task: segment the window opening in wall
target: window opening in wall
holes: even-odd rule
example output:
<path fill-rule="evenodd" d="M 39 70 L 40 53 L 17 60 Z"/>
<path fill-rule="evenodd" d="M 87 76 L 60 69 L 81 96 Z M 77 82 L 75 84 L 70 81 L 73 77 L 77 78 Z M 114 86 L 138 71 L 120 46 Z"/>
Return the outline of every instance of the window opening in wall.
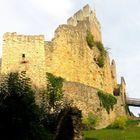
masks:
<path fill-rule="evenodd" d="M 22 54 L 22 58 L 25 58 L 25 54 Z"/>
<path fill-rule="evenodd" d="M 28 63 L 28 62 L 25 58 L 25 54 L 22 54 L 22 57 L 21 64 Z"/>

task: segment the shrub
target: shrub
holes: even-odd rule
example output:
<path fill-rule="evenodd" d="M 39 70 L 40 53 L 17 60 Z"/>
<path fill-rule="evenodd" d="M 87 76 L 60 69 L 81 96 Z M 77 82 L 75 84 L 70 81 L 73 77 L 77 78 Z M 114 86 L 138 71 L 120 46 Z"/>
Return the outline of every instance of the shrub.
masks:
<path fill-rule="evenodd" d="M 101 42 L 96 42 L 96 46 L 100 52 L 102 56 L 106 56 L 107 52 L 107 50 L 106 50 Z"/>
<path fill-rule="evenodd" d="M 112 94 L 106 93 L 102 91 L 98 91 L 98 96 L 100 100 L 101 104 L 106 110 L 109 115 L 111 108 L 113 111 L 113 107 L 117 102 L 117 100 Z"/>
<path fill-rule="evenodd" d="M 96 124 L 97 126 L 98 120 L 97 115 L 96 117 L 93 113 L 89 113 L 88 116 L 89 117 L 84 117 L 82 121 L 85 127 L 85 129 L 89 130 L 94 129 L 95 129 Z"/>
<path fill-rule="evenodd" d="M 97 60 L 97 62 L 98 66 L 102 68 L 104 65 L 104 57 L 101 55 L 100 55 Z"/>
<path fill-rule="evenodd" d="M 90 48 L 91 50 L 94 45 L 96 43 L 94 41 L 94 37 L 90 31 L 87 31 L 87 34 L 86 39 L 87 43 Z"/>
<path fill-rule="evenodd" d="M 126 127 L 127 122 L 127 118 L 125 116 L 121 116 L 117 118 L 116 119 L 108 128 L 112 128 L 125 129 Z"/>
<path fill-rule="evenodd" d="M 107 50 L 106 50 L 101 42 L 96 42 L 96 44 L 95 42 L 96 46 L 100 52 L 100 54 L 97 60 L 97 62 L 98 66 L 102 68 L 104 65 L 105 58 L 107 54 Z"/>

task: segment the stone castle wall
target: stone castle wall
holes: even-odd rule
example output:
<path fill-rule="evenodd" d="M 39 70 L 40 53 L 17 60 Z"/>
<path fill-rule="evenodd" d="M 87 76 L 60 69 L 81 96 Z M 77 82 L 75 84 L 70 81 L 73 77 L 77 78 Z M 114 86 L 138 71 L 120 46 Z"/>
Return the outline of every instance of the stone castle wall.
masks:
<path fill-rule="evenodd" d="M 110 60 L 108 54 L 105 60 L 105 64 L 103 68 L 99 67 L 94 60 L 97 60 L 99 55 L 99 50 L 95 47 L 92 48 L 94 49 L 90 49 L 86 41 L 87 31 L 89 30 L 93 34 L 95 41 L 102 41 L 101 38 L 100 25 L 96 17 L 96 15 L 95 11 L 92 11 L 88 4 L 83 9 L 74 14 L 74 16 L 68 19 L 67 23 L 69 24 L 65 25 L 61 25 L 56 29 L 54 37 L 51 42 L 47 42 L 45 45 L 46 57 L 46 71 L 62 77 L 67 80 L 81 83 L 103 90 L 112 94 L 114 89 L 117 85 L 116 72 L 116 68 L 115 61 L 112 61 L 111 66 L 110 64 Z"/>
<path fill-rule="evenodd" d="M 96 63 L 94 59 L 97 59 L 99 55 L 99 50 L 95 47 L 92 49 L 89 48 L 86 41 L 87 30 L 89 23 L 88 21 L 82 21 L 76 26 L 62 25 L 58 27 L 55 33 L 55 37 L 54 37 L 52 42 L 48 42 L 45 47 L 46 51 L 46 71 L 62 77 L 68 81 L 73 81 L 81 83 L 106 91 L 113 94 L 113 90 L 115 86 L 114 81 L 116 81 L 116 77 L 113 77 L 112 72 L 113 67 L 110 64 L 109 56 L 107 56 L 105 60 L 105 64 L 103 68 L 100 68 Z"/>
<path fill-rule="evenodd" d="M 45 84 L 46 77 L 45 73 L 46 69 L 45 52 L 44 47 L 44 36 L 41 35 L 37 36 L 32 36 L 18 35 L 15 33 L 5 33 L 4 36 L 3 50 L 2 57 L 2 63 L 1 72 L 4 73 L 14 72 L 18 71 L 22 72 L 22 71 L 26 72 L 27 76 L 29 76 L 34 84 L 37 86 L 44 86 Z"/>
<path fill-rule="evenodd" d="M 91 31 L 94 36 L 95 41 L 101 41 L 100 25 L 96 17 L 95 11 L 92 11 L 88 4 L 83 9 L 76 13 L 73 17 L 76 22 L 75 26 L 71 25 L 71 20 L 68 20 L 68 25 L 61 25 L 56 29 L 54 38 L 50 42 L 46 42 L 43 35 L 36 36 L 32 36 L 18 35 L 15 33 L 7 33 L 4 35 L 4 39 L 2 59 L 2 64 L 1 73 L 7 73 L 13 71 L 26 71 L 27 74 L 31 79 L 36 86 L 40 86 L 45 85 L 46 77 L 46 72 L 49 72 L 55 75 L 60 76 L 67 80 L 81 83 L 103 90 L 107 92 L 112 93 L 117 84 L 116 75 L 116 68 L 114 60 L 111 66 L 108 54 L 105 60 L 105 64 L 103 68 L 101 68 L 96 64 L 95 60 L 97 60 L 99 55 L 100 55 L 99 50 L 95 47 L 92 49 L 90 49 L 86 42 L 87 30 Z"/>
<path fill-rule="evenodd" d="M 111 113 L 109 115 L 106 110 L 101 106 L 100 105 L 100 101 L 98 97 L 97 92 L 100 90 L 98 89 L 75 82 L 70 82 L 66 81 L 68 82 L 64 82 L 64 94 L 67 100 L 71 101 L 73 106 L 77 106 L 82 112 L 83 116 L 87 116 L 90 113 L 94 114 L 98 118 L 99 122 L 97 125 L 97 128 L 102 128 L 107 126 L 112 122 L 118 117 L 121 116 L 125 116 L 126 114 L 124 100 L 123 102 L 122 96 L 116 96 L 117 100 L 117 104 L 114 106 L 113 111 L 109 112 Z"/>
<path fill-rule="evenodd" d="M 74 104 L 80 108 L 85 116 L 90 112 L 93 112 L 99 116 L 101 116 L 102 123 L 105 126 L 115 118 L 117 113 L 124 114 L 124 110 L 122 104 L 122 99 L 124 99 L 125 94 L 125 83 L 122 78 L 121 88 L 122 96 L 118 97 L 118 103 L 113 111 L 109 116 L 104 109 L 100 107 L 100 103 L 96 93 L 97 93 L 97 90 L 101 90 L 105 91 L 109 93 L 113 93 L 114 89 L 117 88 L 116 67 L 114 59 L 110 65 L 110 59 L 108 53 L 105 59 L 105 63 L 103 68 L 100 68 L 97 64 L 95 60 L 97 60 L 100 53 L 96 46 L 92 48 L 94 49 L 90 49 L 86 41 L 87 32 L 89 29 L 94 36 L 95 41 L 102 41 L 101 36 L 100 25 L 96 17 L 95 11 L 92 11 L 87 4 L 83 9 L 77 12 L 74 16 L 68 19 L 68 25 L 61 25 L 56 29 L 54 38 L 48 42 L 44 40 L 44 36 L 40 35 L 36 36 L 22 35 L 18 35 L 15 33 L 6 33 L 4 36 L 2 60 L 1 72 L 6 74 L 10 72 L 20 71 L 21 73 L 22 71 L 26 72 L 27 76 L 30 77 L 34 85 L 38 87 L 46 86 L 46 72 L 52 73 L 57 76 L 61 76 L 63 78 L 67 81 L 71 81 L 64 84 L 65 95 L 70 99 L 74 99 Z"/>

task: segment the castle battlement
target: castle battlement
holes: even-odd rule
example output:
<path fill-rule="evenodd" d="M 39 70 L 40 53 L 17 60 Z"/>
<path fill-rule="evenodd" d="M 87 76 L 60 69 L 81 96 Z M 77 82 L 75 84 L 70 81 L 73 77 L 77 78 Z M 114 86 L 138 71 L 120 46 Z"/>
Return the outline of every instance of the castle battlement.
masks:
<path fill-rule="evenodd" d="M 44 42 L 45 38 L 44 40 L 44 35 L 19 35 L 15 32 L 8 32 L 4 34 L 3 38 L 5 42 L 13 41 L 14 42 L 21 42 L 25 43 L 30 42 Z"/>
<path fill-rule="evenodd" d="M 96 17 L 96 11 L 91 9 L 89 5 L 87 3 L 87 5 L 82 8 L 84 9 L 81 9 L 78 11 L 71 17 L 67 20 L 67 24 L 69 25 L 76 26 L 79 21 L 89 20 L 90 22 L 94 22 L 100 29 L 100 24 Z"/>

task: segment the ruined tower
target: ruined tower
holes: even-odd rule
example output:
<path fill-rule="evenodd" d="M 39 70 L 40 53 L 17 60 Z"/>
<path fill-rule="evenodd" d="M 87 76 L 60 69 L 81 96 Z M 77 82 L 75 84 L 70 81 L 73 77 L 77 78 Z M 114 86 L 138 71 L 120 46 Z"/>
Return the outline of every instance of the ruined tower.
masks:
<path fill-rule="evenodd" d="M 87 30 L 91 31 L 94 37 L 95 41 L 99 41 L 102 42 L 101 33 L 101 27 L 99 22 L 96 16 L 96 11 L 91 9 L 89 5 L 88 4 L 84 6 L 83 9 L 82 9 L 78 11 L 71 17 L 67 20 L 67 23 L 68 25 L 77 26 L 80 21 L 86 21 Z"/>
<path fill-rule="evenodd" d="M 113 76 L 117 74 L 115 74 L 115 68 L 111 68 L 111 67 L 115 67 L 110 65 L 110 61 L 108 53 L 104 60 L 104 67 L 102 68 L 98 66 L 97 61 L 100 54 L 100 52 L 96 45 L 91 49 L 88 45 L 86 39 L 87 35 L 87 31 L 90 31 L 94 37 L 94 41 L 102 43 L 101 30 L 100 24 L 96 16 L 96 14 L 95 10 L 92 10 L 89 5 L 86 5 L 80 10 L 67 20 L 67 24 L 63 25 L 61 25 L 56 29 L 53 40 L 50 42 L 46 42 L 45 44 L 46 60 L 46 71 L 54 74 L 55 75 L 60 76 L 69 81 L 77 82 L 103 90 L 109 93 L 113 93 L 114 87 L 117 84 L 114 84 L 116 79 Z M 112 72 L 113 70 L 113 75 L 112 77 Z"/>
<path fill-rule="evenodd" d="M 32 36 L 18 35 L 15 33 L 5 33 L 3 38 L 4 38 L 3 46 L 2 61 L 1 73 L 17 72 L 24 72 L 28 75 L 27 76 L 31 78 L 32 83 L 36 86 L 44 86 L 45 84 L 46 77 L 45 72 L 45 66 L 46 68 L 45 59 L 44 40 L 44 36 L 40 35 L 36 36 Z"/>

